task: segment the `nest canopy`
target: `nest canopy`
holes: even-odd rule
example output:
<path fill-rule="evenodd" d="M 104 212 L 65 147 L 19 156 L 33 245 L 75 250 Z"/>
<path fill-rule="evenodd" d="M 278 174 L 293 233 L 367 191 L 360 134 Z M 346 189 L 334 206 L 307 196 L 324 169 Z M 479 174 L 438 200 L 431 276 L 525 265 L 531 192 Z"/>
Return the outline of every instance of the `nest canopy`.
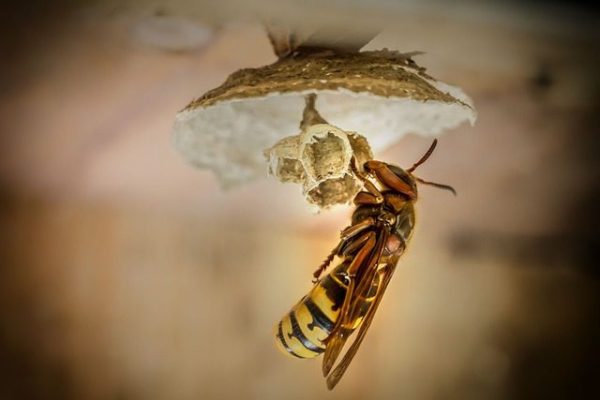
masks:
<path fill-rule="evenodd" d="M 221 85 L 193 101 L 177 115 L 174 127 L 174 144 L 187 160 L 195 166 L 212 169 L 224 186 L 231 186 L 266 175 L 267 166 L 262 151 L 287 136 L 296 134 L 305 104 L 304 95 L 312 93 L 317 94 L 317 107 L 322 116 L 332 124 L 364 135 L 375 151 L 384 149 L 408 133 L 434 135 L 467 121 L 474 122 L 476 114 L 467 96 L 459 89 L 434 80 L 407 55 L 385 50 L 348 54 L 308 55 L 295 58 L 285 58 L 264 67 L 240 70 L 234 73 Z"/>

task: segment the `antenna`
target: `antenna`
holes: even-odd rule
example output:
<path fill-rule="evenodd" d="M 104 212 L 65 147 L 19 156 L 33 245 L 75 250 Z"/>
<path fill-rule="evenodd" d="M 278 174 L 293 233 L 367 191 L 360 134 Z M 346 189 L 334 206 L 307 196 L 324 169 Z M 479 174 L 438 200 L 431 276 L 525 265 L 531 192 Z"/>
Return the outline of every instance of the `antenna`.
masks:
<path fill-rule="evenodd" d="M 452 192 L 455 196 L 457 195 L 456 190 L 451 186 L 443 184 L 427 181 L 417 177 L 414 178 L 419 182 L 423 184 L 429 185 Z"/>
<path fill-rule="evenodd" d="M 421 159 L 416 162 L 413 166 L 406 170 L 409 173 L 413 171 L 419 166 L 422 164 L 430 157 L 437 145 L 437 138 L 436 138 L 425 154 L 421 157 Z"/>
<path fill-rule="evenodd" d="M 412 173 L 415 169 L 426 161 L 431 155 L 435 149 L 437 145 L 437 137 L 431 145 L 427 151 L 413 166 L 406 170 L 407 172 Z M 418 177 L 414 176 L 415 179 L 419 182 L 426 185 L 430 185 L 442 189 L 447 190 L 451 192 L 456 196 L 457 194 L 454 188 L 448 185 L 427 181 L 424 180 Z"/>

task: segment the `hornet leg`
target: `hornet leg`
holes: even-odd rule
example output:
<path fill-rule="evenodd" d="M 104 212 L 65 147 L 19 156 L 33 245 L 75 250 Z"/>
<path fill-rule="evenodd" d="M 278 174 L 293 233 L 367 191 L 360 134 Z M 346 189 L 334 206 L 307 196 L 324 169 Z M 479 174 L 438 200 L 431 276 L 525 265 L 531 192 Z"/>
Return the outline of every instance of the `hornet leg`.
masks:
<path fill-rule="evenodd" d="M 341 255 L 340 253 L 350 240 L 351 240 L 366 229 L 374 225 L 376 221 L 372 218 L 368 218 L 353 225 L 349 226 L 342 231 L 340 235 L 340 241 L 338 244 L 331 252 L 328 256 L 313 274 L 314 279 L 313 283 L 316 283 L 322 274 L 330 264 L 336 255 Z"/>

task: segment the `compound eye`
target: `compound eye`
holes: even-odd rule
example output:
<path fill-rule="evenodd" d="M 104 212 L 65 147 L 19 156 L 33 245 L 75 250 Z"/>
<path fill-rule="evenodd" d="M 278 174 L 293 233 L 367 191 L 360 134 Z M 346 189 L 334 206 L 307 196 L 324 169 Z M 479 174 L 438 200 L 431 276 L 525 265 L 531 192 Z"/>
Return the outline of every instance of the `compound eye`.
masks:
<path fill-rule="evenodd" d="M 414 178 L 407 172 L 403 169 L 397 166 L 388 164 L 388 168 L 397 176 L 416 193 L 417 187 L 416 189 L 416 184 Z"/>
<path fill-rule="evenodd" d="M 408 185 L 412 185 L 412 180 L 407 172 L 403 169 L 397 166 L 388 164 L 388 168 Z"/>

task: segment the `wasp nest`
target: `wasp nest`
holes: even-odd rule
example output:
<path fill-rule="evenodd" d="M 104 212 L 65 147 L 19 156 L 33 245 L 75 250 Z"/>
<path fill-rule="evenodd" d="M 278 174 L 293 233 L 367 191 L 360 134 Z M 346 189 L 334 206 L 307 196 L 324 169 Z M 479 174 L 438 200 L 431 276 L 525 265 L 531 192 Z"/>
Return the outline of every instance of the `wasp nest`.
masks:
<path fill-rule="evenodd" d="M 322 209 L 328 208 L 333 205 L 346 203 L 350 201 L 361 187 L 360 182 L 354 173 L 351 164 L 355 157 L 357 165 L 361 165 L 372 157 L 370 146 L 364 137 L 354 132 L 347 132 L 326 123 L 310 125 L 306 130 L 295 136 L 286 137 L 264 152 L 269 162 L 269 172 L 283 182 L 289 182 L 302 184 L 304 195 L 308 203 Z"/>
<path fill-rule="evenodd" d="M 473 122 L 476 115 L 468 97 L 459 89 L 435 80 L 413 61 L 411 55 L 382 50 L 351 54 L 311 55 L 283 58 L 268 66 L 237 71 L 222 84 L 191 103 L 177 115 L 174 128 L 174 146 L 191 163 L 200 168 L 209 168 L 216 174 L 223 186 L 229 187 L 245 183 L 265 175 L 265 162 L 262 151 L 274 145 L 280 159 L 274 172 L 280 179 L 290 182 L 303 180 L 301 173 L 306 174 L 306 181 L 302 181 L 310 200 L 318 190 L 333 194 L 328 188 L 346 180 L 339 170 L 329 172 L 338 179 L 321 185 L 316 177 L 320 168 L 306 168 L 308 161 L 301 162 L 300 147 L 317 158 L 325 153 L 317 151 L 317 147 L 298 142 L 300 138 L 285 138 L 298 131 L 298 121 L 305 104 L 305 96 L 312 93 L 318 95 L 319 109 L 331 124 L 364 135 L 377 153 L 409 133 L 431 136 L 456 126 L 465 121 Z M 333 143 L 341 143 L 347 150 L 353 134 L 342 140 L 334 133 Z M 301 132 L 317 132 L 309 127 L 325 121 L 314 121 L 303 128 Z M 315 135 L 312 140 L 323 140 L 323 136 Z M 331 126 L 330 132 L 343 132 Z M 333 200 L 321 200 L 326 204 L 332 204 Z"/>

